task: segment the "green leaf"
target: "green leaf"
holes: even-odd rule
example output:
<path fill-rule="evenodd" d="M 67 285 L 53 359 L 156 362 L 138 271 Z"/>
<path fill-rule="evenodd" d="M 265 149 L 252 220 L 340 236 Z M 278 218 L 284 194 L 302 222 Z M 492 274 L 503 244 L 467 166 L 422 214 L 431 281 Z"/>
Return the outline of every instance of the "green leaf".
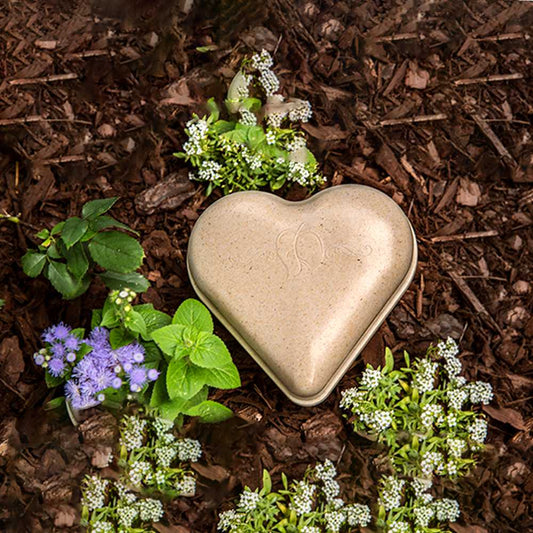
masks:
<path fill-rule="evenodd" d="M 192 326 L 201 331 L 212 333 L 214 328 L 211 315 L 207 308 L 199 301 L 191 298 L 184 301 L 178 308 L 174 315 L 172 322 L 174 324 L 180 324 L 188 326 Z"/>
<path fill-rule="evenodd" d="M 46 240 L 50 235 L 50 231 L 47 229 L 43 229 L 36 234 L 36 237 L 41 238 L 39 239 Z"/>
<path fill-rule="evenodd" d="M 74 276 L 75 278 L 80 279 L 87 273 L 89 267 L 89 263 L 84 246 L 80 243 L 76 243 L 70 250 L 66 250 L 64 256 L 67 262 L 67 266 L 70 271 Z"/>
<path fill-rule="evenodd" d="M 89 225 L 88 220 L 83 220 L 78 217 L 73 217 L 66 220 L 61 233 L 61 238 L 67 248 L 70 248 L 81 239 L 87 230 Z"/>
<path fill-rule="evenodd" d="M 183 339 L 182 335 L 185 328 L 183 325 L 174 324 L 172 325 L 165 326 L 152 332 L 152 338 L 163 352 L 171 356 L 174 356 L 176 349 L 183 344 Z"/>
<path fill-rule="evenodd" d="M 270 493 L 272 488 L 272 484 L 271 477 L 267 470 L 265 468 L 263 471 L 262 487 L 264 490 L 266 494 Z"/>
<path fill-rule="evenodd" d="M 86 291 L 90 283 L 90 278 L 86 276 L 79 280 L 73 277 L 65 264 L 54 261 L 50 261 L 45 271 L 45 275 L 49 280 L 55 289 L 63 295 L 65 299 L 74 299 Z"/>
<path fill-rule="evenodd" d="M 132 310 L 127 315 L 125 319 L 125 324 L 126 328 L 135 333 L 140 334 L 143 338 L 147 336 L 147 331 L 146 324 L 142 315 L 136 311 Z"/>
<path fill-rule="evenodd" d="M 262 107 L 262 103 L 260 99 L 251 97 L 249 98 L 244 98 L 241 102 L 241 106 L 246 109 L 250 111 L 255 113 L 259 111 Z M 263 128 L 260 126 L 255 126 L 259 128 L 260 128 L 263 133 Z"/>
<path fill-rule="evenodd" d="M 214 98 L 209 98 L 206 104 L 206 106 L 210 116 L 209 118 L 213 121 L 217 121 L 219 117 L 220 113 L 218 106 Z"/>
<path fill-rule="evenodd" d="M 164 403 L 169 401 L 169 397 L 167 392 L 166 383 L 166 369 L 159 376 L 154 385 L 151 396 L 149 405 L 155 408 L 160 406 Z"/>
<path fill-rule="evenodd" d="M 113 349 L 116 349 L 125 345 L 129 344 L 135 340 L 135 337 L 128 331 L 121 328 L 115 328 L 110 331 L 109 340 L 110 344 Z"/>
<path fill-rule="evenodd" d="M 171 399 L 179 398 L 190 399 L 202 389 L 205 384 L 199 372 L 199 369 L 192 364 L 185 358 L 173 358 L 168 365 L 166 380 L 168 394 Z"/>
<path fill-rule="evenodd" d="M 196 341 L 192 347 L 190 353 L 190 360 L 195 364 L 201 367 L 211 369 L 225 366 L 232 362 L 231 356 L 223 341 L 218 337 L 212 334 L 204 332 L 199 332 Z"/>
<path fill-rule="evenodd" d="M 115 204 L 119 197 L 112 197 L 110 198 L 102 199 L 90 201 L 85 204 L 82 209 L 82 216 L 84 219 L 93 220 L 99 216 L 105 213 Z"/>
<path fill-rule="evenodd" d="M 65 406 L 65 398 L 64 396 L 60 396 L 53 399 L 48 402 L 47 403 L 44 408 L 46 412 L 47 411 L 55 410 L 61 408 Z"/>
<path fill-rule="evenodd" d="M 228 408 L 217 402 L 210 400 L 206 400 L 185 411 L 185 414 L 192 416 L 198 416 L 201 422 L 210 423 L 214 423 L 221 422 L 230 418 L 233 416 L 233 412 Z"/>
<path fill-rule="evenodd" d="M 206 400 L 208 395 L 207 387 L 203 387 L 193 398 L 186 400 L 182 398 L 178 398 L 165 402 L 159 406 L 159 411 L 162 417 L 173 421 L 178 415 L 185 413 L 185 411 Z"/>
<path fill-rule="evenodd" d="M 93 311 L 92 309 L 91 322 L 91 329 L 92 329 L 100 325 L 101 325 L 102 317 L 102 309 L 94 309 Z"/>
<path fill-rule="evenodd" d="M 154 309 L 153 304 L 143 304 L 139 305 L 135 305 L 133 309 L 141 315 L 145 321 L 147 333 L 147 337 L 151 338 L 151 332 L 161 328 L 171 323 L 171 319 L 169 315 L 160 311 Z"/>
<path fill-rule="evenodd" d="M 203 382 L 208 385 L 221 389 L 230 389 L 240 387 L 241 382 L 238 370 L 234 363 L 230 363 L 224 366 L 216 368 L 198 368 L 198 374 Z"/>
<path fill-rule="evenodd" d="M 61 244 L 61 241 L 57 241 L 57 244 L 53 243 L 48 247 L 47 252 L 48 257 L 52 259 L 62 259 L 63 257 L 59 250 L 59 246 L 57 246 Z"/>
<path fill-rule="evenodd" d="M 53 236 L 60 234 L 65 224 L 65 221 L 62 221 L 55 225 L 52 229 L 50 235 Z"/>
<path fill-rule="evenodd" d="M 21 259 L 22 267 L 25 274 L 31 277 L 36 277 L 40 275 L 46 263 L 47 258 L 46 254 L 42 254 L 33 250 L 28 250 Z"/>
<path fill-rule="evenodd" d="M 257 148 L 261 143 L 265 141 L 266 136 L 261 126 L 250 126 L 247 135 L 247 141 L 249 146 L 253 149 Z"/>
<path fill-rule="evenodd" d="M 138 293 L 144 292 L 149 288 L 150 284 L 148 280 L 143 276 L 136 272 L 122 273 L 110 271 L 99 273 L 99 276 L 108 288 L 115 290 L 120 290 L 125 288 L 129 288 Z"/>
<path fill-rule="evenodd" d="M 384 369 L 384 373 L 388 373 L 392 371 L 394 368 L 394 357 L 391 350 L 387 347 L 385 351 L 385 359 L 386 363 Z"/>
<path fill-rule="evenodd" d="M 110 227 L 115 227 L 127 230 L 133 233 L 138 235 L 138 233 L 133 230 L 127 225 L 117 220 L 112 217 L 107 215 L 97 217 L 96 219 L 90 221 L 89 226 L 90 230 L 96 233 L 101 231 Z"/>
<path fill-rule="evenodd" d="M 91 255 L 95 262 L 105 269 L 110 270 L 115 272 L 126 273 L 134 271 L 141 265 L 144 255 L 143 249 L 136 239 L 126 234 L 115 231 L 110 231 L 97 234 L 89 243 L 89 250 Z"/>
<path fill-rule="evenodd" d="M 213 129 L 215 134 L 220 135 L 229 131 L 232 131 L 235 127 L 235 122 L 231 122 L 223 120 L 219 120 L 213 124 Z"/>
<path fill-rule="evenodd" d="M 53 388 L 58 386 L 64 382 L 65 382 L 66 377 L 55 377 L 51 376 L 47 371 L 45 374 L 45 382 L 48 388 Z"/>

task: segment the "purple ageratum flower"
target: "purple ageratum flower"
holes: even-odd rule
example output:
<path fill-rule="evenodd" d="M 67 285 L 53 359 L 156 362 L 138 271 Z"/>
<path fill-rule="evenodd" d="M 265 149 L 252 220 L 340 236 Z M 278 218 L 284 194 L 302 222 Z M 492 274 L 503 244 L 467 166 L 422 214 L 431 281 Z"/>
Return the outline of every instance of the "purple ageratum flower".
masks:
<path fill-rule="evenodd" d="M 137 392 L 146 384 L 147 380 L 147 374 L 146 369 L 142 366 L 134 366 L 129 373 L 130 390 Z"/>
<path fill-rule="evenodd" d="M 152 369 L 149 369 L 147 373 L 147 376 L 150 381 L 155 381 L 159 377 L 160 373 L 157 369 Z"/>
<path fill-rule="evenodd" d="M 74 379 L 70 379 L 65 385 L 65 395 L 67 399 L 73 407 L 78 409 L 83 407 L 83 397 L 79 386 Z"/>
<path fill-rule="evenodd" d="M 69 352 L 66 356 L 66 360 L 70 363 L 71 363 L 75 362 L 77 357 L 75 352 Z"/>
<path fill-rule="evenodd" d="M 59 377 L 64 373 L 65 369 L 65 363 L 63 359 L 64 358 L 54 357 L 48 362 L 48 373 L 54 377 Z"/>
<path fill-rule="evenodd" d="M 144 347 L 137 343 L 132 343 L 125 346 L 121 347 L 114 351 L 115 356 L 118 363 L 123 366 L 126 371 L 128 372 L 125 365 L 129 363 L 131 365 L 144 361 Z"/>
<path fill-rule="evenodd" d="M 92 383 L 94 386 L 96 393 L 112 386 L 113 381 L 116 376 L 115 375 L 112 370 L 106 367 L 97 367 L 96 371 L 92 377 Z"/>
<path fill-rule="evenodd" d="M 69 335 L 71 328 L 62 322 L 54 326 L 49 327 L 43 332 L 42 337 L 43 341 L 48 343 L 52 343 L 55 341 L 60 341 L 64 339 Z"/>
<path fill-rule="evenodd" d="M 112 384 L 111 386 L 115 389 L 120 389 L 122 386 L 122 379 L 119 377 L 115 377 L 112 382 Z"/>
<path fill-rule="evenodd" d="M 76 351 L 79 349 L 80 345 L 80 340 L 74 335 L 68 335 L 64 341 L 64 345 L 67 350 L 72 351 Z"/>
<path fill-rule="evenodd" d="M 38 366 L 42 366 L 42 365 L 45 361 L 44 355 L 40 354 L 41 353 L 38 353 L 34 354 L 34 361 Z"/>
<path fill-rule="evenodd" d="M 112 349 L 109 342 L 109 332 L 106 328 L 100 327 L 95 327 L 91 332 L 88 339 L 85 341 L 88 345 L 92 347 L 94 351 L 107 351 Z"/>
<path fill-rule="evenodd" d="M 52 342 L 50 349 L 52 353 L 55 357 L 62 358 L 65 356 L 66 352 L 65 346 L 60 342 L 54 342 L 53 344 Z"/>

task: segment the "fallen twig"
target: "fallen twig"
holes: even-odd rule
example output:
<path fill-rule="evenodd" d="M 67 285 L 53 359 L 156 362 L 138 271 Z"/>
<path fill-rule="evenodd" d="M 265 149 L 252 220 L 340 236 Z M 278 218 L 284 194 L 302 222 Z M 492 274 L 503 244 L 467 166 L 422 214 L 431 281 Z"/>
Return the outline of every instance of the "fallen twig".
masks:
<path fill-rule="evenodd" d="M 96 50 L 88 50 L 79 52 L 75 52 L 71 53 L 65 55 L 65 59 L 69 60 L 72 59 L 81 59 L 94 57 L 105 56 L 105 55 L 114 56 L 115 52 L 103 49 L 98 49 Z"/>
<path fill-rule="evenodd" d="M 492 328 L 501 333 L 501 329 L 468 285 L 461 276 L 451 269 L 448 274 L 454 282 L 458 288 L 474 309 L 486 323 L 488 325 Z"/>
<path fill-rule="evenodd" d="M 485 135 L 492 143 L 500 156 L 509 164 L 514 167 L 516 167 L 517 163 L 494 132 L 488 123 L 479 115 L 473 112 L 471 115 L 473 119 L 481 130 Z"/>
<path fill-rule="evenodd" d="M 494 237 L 499 235 L 499 232 L 496 230 L 485 230 L 487 231 L 469 232 L 460 234 L 430 237 L 430 241 L 434 243 L 442 242 L 459 241 L 479 238 Z"/>
<path fill-rule="evenodd" d="M 457 86 L 462 85 L 468 85 L 480 83 L 503 81 L 522 79 L 524 74 L 516 73 L 510 73 L 512 74 L 507 74 L 491 75 L 482 77 L 474 78 L 468 78 L 455 80 L 453 83 Z"/>
<path fill-rule="evenodd" d="M 25 78 L 9 80 L 8 83 L 10 85 L 24 85 L 46 83 L 50 82 L 70 80 L 77 79 L 78 75 L 74 73 L 67 73 L 63 74 L 59 74 L 46 76 L 42 77 L 32 78 Z"/>
<path fill-rule="evenodd" d="M 68 155 L 66 156 L 62 156 L 55 158 L 45 159 L 38 162 L 42 165 L 48 165 L 65 163 L 69 163 L 82 161 L 86 161 L 86 156 L 82 155 Z"/>
<path fill-rule="evenodd" d="M 14 118 L 6 119 L 0 119 L 0 126 L 6 126 L 19 124 L 23 124 L 47 120 L 43 117 L 38 115 L 30 115 L 30 116 Z"/>
<path fill-rule="evenodd" d="M 422 122 L 426 122 L 444 120 L 448 118 L 446 114 L 442 113 L 437 114 L 427 115 L 420 115 L 413 117 L 409 117 L 394 119 L 386 119 L 379 122 L 378 127 L 389 126 L 404 124 L 410 124 Z"/>
<path fill-rule="evenodd" d="M 388 36 L 381 36 L 371 40 L 376 43 L 387 42 L 391 42 L 404 40 L 417 39 L 424 39 L 424 36 L 417 33 L 410 32 L 412 33 L 399 33 L 394 35 Z"/>

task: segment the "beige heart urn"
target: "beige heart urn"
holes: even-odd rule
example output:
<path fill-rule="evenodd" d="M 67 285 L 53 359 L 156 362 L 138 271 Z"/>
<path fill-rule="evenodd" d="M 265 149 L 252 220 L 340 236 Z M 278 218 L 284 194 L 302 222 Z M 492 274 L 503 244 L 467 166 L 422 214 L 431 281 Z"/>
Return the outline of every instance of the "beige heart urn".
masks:
<path fill-rule="evenodd" d="M 407 218 L 396 203 L 380 191 L 361 185 L 342 185 L 327 189 L 304 201 L 290 202 L 268 193 L 252 191 L 235 193 L 218 200 L 200 216 L 194 227 L 190 238 L 187 261 L 191 282 L 200 298 L 290 399 L 303 407 L 318 404 L 327 397 L 407 289 L 415 273 L 417 253 L 415 234 Z"/>

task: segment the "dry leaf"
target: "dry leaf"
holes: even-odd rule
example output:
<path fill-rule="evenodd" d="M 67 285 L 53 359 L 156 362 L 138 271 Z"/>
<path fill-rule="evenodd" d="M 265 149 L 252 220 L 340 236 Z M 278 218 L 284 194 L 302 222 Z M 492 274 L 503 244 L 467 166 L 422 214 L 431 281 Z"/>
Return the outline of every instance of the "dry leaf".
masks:
<path fill-rule="evenodd" d="M 203 477 L 210 480 L 220 482 L 224 480 L 229 478 L 230 474 L 226 469 L 221 466 L 217 465 L 212 465 L 192 464 L 191 466 L 193 470 L 194 470 Z"/>
<path fill-rule="evenodd" d="M 408 71 L 405 78 L 405 85 L 412 88 L 417 89 L 424 89 L 427 87 L 430 77 L 429 72 L 421 68 L 414 62 L 410 62 Z"/>
<path fill-rule="evenodd" d="M 313 137 L 322 140 L 327 141 L 342 140 L 346 138 L 350 135 L 350 132 L 342 130 L 337 126 L 322 126 L 316 127 L 309 124 L 303 124 L 302 128 Z"/>

